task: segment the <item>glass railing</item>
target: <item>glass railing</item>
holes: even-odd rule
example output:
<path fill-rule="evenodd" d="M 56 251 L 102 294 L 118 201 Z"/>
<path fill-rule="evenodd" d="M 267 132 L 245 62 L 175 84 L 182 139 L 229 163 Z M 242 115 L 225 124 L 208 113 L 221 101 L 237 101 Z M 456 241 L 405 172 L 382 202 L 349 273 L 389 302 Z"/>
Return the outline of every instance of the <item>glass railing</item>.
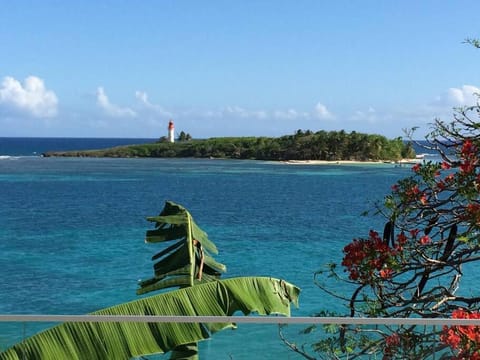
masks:
<path fill-rule="evenodd" d="M 148 323 L 235 323 L 238 327 L 234 330 L 226 330 L 216 333 L 208 340 L 199 343 L 200 359 L 216 360 L 221 359 L 327 359 L 331 358 L 348 359 L 358 358 L 363 359 L 380 359 L 385 355 L 387 343 L 394 351 L 400 344 L 403 348 L 411 346 L 409 351 L 420 354 L 422 359 L 440 359 L 453 354 L 448 346 L 440 339 L 445 327 L 460 326 L 480 326 L 480 319 L 406 318 L 358 318 L 336 317 L 284 317 L 232 316 L 228 317 L 208 316 L 107 316 L 85 315 L 0 315 L 0 350 L 4 350 L 12 345 L 20 343 L 37 332 L 61 323 L 83 323 L 88 322 L 103 323 L 112 322 L 121 323 L 125 322 Z M 149 356 L 141 359 L 168 359 L 168 355 Z M 353 357 L 358 353 L 360 343 L 365 353 L 359 357 Z M 400 339 L 394 334 L 400 334 Z"/>

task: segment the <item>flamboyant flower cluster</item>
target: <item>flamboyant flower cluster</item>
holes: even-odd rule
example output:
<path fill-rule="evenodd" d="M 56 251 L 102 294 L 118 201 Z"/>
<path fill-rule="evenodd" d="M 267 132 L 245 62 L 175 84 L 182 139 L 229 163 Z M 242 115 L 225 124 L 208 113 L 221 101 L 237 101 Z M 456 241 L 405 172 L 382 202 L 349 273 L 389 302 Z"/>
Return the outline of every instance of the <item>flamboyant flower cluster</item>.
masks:
<path fill-rule="evenodd" d="M 452 163 L 445 161 L 438 163 L 418 163 L 411 166 L 415 176 L 404 179 L 393 185 L 392 188 L 393 193 L 403 205 L 420 206 L 432 205 L 431 203 L 442 191 L 456 189 L 468 192 L 475 191 L 477 196 L 480 191 L 480 174 L 477 170 L 480 166 L 479 148 L 470 139 L 466 139 L 461 146 L 458 147 L 457 152 L 458 162 L 454 162 L 458 167 L 456 172 L 452 167 Z M 446 175 L 442 177 L 442 171 L 446 171 Z"/>
<path fill-rule="evenodd" d="M 385 338 L 385 347 L 383 351 L 383 360 L 387 360 L 393 358 L 394 354 L 397 350 L 397 349 L 401 344 L 401 339 L 399 334 L 395 333 L 393 333 Z"/>
<path fill-rule="evenodd" d="M 345 266 L 351 280 L 359 282 L 363 284 L 373 283 L 377 278 L 386 279 L 391 278 L 398 265 L 397 257 L 400 251 L 400 247 L 391 248 L 386 241 L 380 238 L 379 234 L 371 229 L 368 239 L 355 239 L 343 248 L 344 256 L 341 264 Z"/>
<path fill-rule="evenodd" d="M 471 140 L 468 139 L 464 141 L 460 152 L 461 154 L 461 160 L 460 169 L 461 173 L 466 174 L 470 174 L 474 172 L 476 167 L 478 164 L 477 151 L 477 147 L 473 144 Z"/>
<path fill-rule="evenodd" d="M 396 221 L 397 228 L 402 230 L 393 243 L 381 238 L 377 232 L 371 230 L 367 238 L 357 238 L 344 247 L 342 263 L 350 280 L 362 285 L 369 285 L 378 289 L 378 301 L 382 302 L 385 297 L 401 290 L 396 284 L 402 284 L 404 271 L 413 263 L 420 269 L 424 266 L 423 259 L 440 259 L 448 263 L 451 254 L 461 253 L 463 247 L 468 247 L 470 241 L 478 241 L 476 230 L 480 229 L 480 138 L 470 140 L 466 139 L 456 149 L 456 158 L 437 163 L 429 162 L 415 164 L 412 168 L 413 175 L 399 181 L 392 186 L 392 193 L 385 198 L 385 208 Z M 453 360 L 480 359 L 480 326 L 445 326 L 439 339 L 451 348 L 454 354 Z M 413 351 L 411 340 L 400 333 L 383 334 L 383 351 L 384 359 L 398 358 L 403 351 Z M 459 309 L 452 312 L 452 318 L 480 319 L 480 311 L 475 312 Z M 425 284 L 424 279 L 428 280 L 428 272 L 426 276 L 418 280 L 418 294 L 422 294 Z M 457 227 L 469 230 L 457 236 Z M 448 309 L 456 302 L 452 301 L 445 309 Z M 428 312 L 426 306 L 423 311 Z"/>
<path fill-rule="evenodd" d="M 452 349 L 456 355 L 451 360 L 464 360 L 469 359 L 476 360 L 480 360 L 480 326 L 468 325 L 456 325 L 449 327 L 444 325 L 440 339 L 440 340 L 452 348 Z M 476 311 L 472 312 L 460 308 L 452 312 L 452 318 L 457 319 L 480 319 L 480 312 Z"/>

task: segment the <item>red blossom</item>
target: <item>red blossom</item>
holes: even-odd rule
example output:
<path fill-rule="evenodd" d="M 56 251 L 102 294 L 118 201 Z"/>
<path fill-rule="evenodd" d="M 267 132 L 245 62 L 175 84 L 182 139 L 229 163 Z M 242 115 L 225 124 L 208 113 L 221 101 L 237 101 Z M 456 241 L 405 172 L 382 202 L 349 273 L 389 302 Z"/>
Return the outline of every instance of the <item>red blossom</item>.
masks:
<path fill-rule="evenodd" d="M 438 189 L 441 191 L 443 191 L 446 187 L 446 185 L 444 181 L 440 180 L 436 183 Z"/>
<path fill-rule="evenodd" d="M 418 229 L 412 229 L 411 231 L 410 229 L 410 235 L 413 237 L 411 238 L 416 238 L 418 234 L 421 231 Z"/>
<path fill-rule="evenodd" d="M 468 139 L 464 141 L 461 151 L 461 157 L 460 172 L 467 175 L 473 173 L 478 162 L 476 153 L 478 148 L 471 142 L 472 141 Z"/>
<path fill-rule="evenodd" d="M 421 245 L 426 245 L 430 243 L 431 243 L 431 238 L 427 235 L 425 235 L 421 237 L 420 240 L 419 239 Z"/>
<path fill-rule="evenodd" d="M 394 272 L 391 265 L 395 263 L 395 258 L 398 254 L 398 249 L 393 249 L 389 247 L 387 243 L 382 240 L 377 232 L 371 230 L 367 239 L 355 239 L 349 244 L 344 247 L 344 257 L 341 264 L 345 267 L 347 272 L 349 272 L 349 278 L 354 281 L 358 281 L 364 284 L 373 283 L 377 277 L 384 279 L 391 278 Z"/>
<path fill-rule="evenodd" d="M 472 223 L 480 224 L 480 204 L 475 202 L 476 203 L 470 203 L 466 205 L 465 209 L 464 220 L 469 222 Z"/>
<path fill-rule="evenodd" d="M 400 336 L 396 333 L 391 334 L 393 335 L 388 336 L 385 338 L 385 342 L 388 347 L 394 347 L 400 345 Z"/>
<path fill-rule="evenodd" d="M 443 170 L 447 170 L 451 168 L 451 166 L 448 162 L 444 161 L 443 161 L 441 165 L 441 167 Z"/>
<path fill-rule="evenodd" d="M 397 240 L 400 245 L 404 245 L 407 241 L 407 237 L 406 237 L 404 232 L 402 231 L 401 233 L 397 235 Z"/>
<path fill-rule="evenodd" d="M 405 194 L 409 200 L 417 200 L 418 198 L 418 196 L 421 192 L 418 186 L 419 185 L 415 185 L 413 186 L 405 192 Z"/>
<path fill-rule="evenodd" d="M 412 168 L 412 169 L 414 172 L 418 172 L 421 168 L 421 164 L 420 163 L 416 163 Z"/>
<path fill-rule="evenodd" d="M 453 182 L 455 179 L 455 177 L 453 173 L 448 175 L 445 178 L 445 182 L 448 184 L 454 183 Z"/>
<path fill-rule="evenodd" d="M 379 271 L 379 273 L 380 277 L 384 279 L 388 279 L 392 277 L 393 273 L 393 270 L 389 268 L 384 268 Z"/>
<path fill-rule="evenodd" d="M 473 172 L 475 168 L 475 163 L 469 160 L 464 160 L 460 165 L 460 171 L 465 174 L 468 174 Z"/>
<path fill-rule="evenodd" d="M 480 327 L 472 325 L 461 325 L 457 326 L 444 326 L 440 338 L 440 340 L 452 348 L 456 353 L 455 359 L 480 359 Z M 480 313 L 477 311 L 470 312 L 460 308 L 452 311 L 452 318 L 457 319 L 480 319 Z"/>
<path fill-rule="evenodd" d="M 470 139 L 466 139 L 468 140 L 465 140 L 462 146 L 461 153 L 462 155 L 467 156 L 475 152 L 476 152 L 476 148 L 473 144 Z"/>
<path fill-rule="evenodd" d="M 428 203 L 428 199 L 426 195 L 427 194 L 422 194 L 422 196 L 420 198 L 420 202 L 424 205 L 426 205 Z"/>

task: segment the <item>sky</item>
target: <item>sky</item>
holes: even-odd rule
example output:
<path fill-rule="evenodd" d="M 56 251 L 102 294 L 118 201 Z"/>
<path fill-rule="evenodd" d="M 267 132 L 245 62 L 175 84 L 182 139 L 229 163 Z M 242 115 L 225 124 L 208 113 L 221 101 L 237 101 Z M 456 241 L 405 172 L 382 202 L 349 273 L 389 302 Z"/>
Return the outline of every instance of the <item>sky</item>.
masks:
<path fill-rule="evenodd" d="M 392 138 L 404 135 L 404 129 L 418 127 L 416 137 L 421 138 L 430 131 L 432 122 L 437 118 L 447 121 L 452 119 L 454 108 L 475 104 L 480 85 L 480 50 L 464 43 L 466 38 L 480 38 L 480 0 L 357 0 L 291 0 L 235 0 L 55 1 L 0 1 L 0 137 L 99 137 L 156 138 L 167 135 L 168 121 L 173 119 L 177 135 L 181 130 L 196 138 L 227 136 L 279 136 L 292 134 L 298 130 L 340 130 L 380 134 Z"/>

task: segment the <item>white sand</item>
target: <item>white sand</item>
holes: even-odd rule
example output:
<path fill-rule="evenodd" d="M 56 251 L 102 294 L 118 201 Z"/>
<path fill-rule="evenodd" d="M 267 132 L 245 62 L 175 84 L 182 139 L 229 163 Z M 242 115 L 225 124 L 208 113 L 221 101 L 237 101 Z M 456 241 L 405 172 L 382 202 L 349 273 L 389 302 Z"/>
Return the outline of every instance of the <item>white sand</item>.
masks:
<path fill-rule="evenodd" d="M 391 164 L 413 164 L 422 161 L 419 159 L 403 159 L 398 161 L 364 161 L 342 160 L 337 161 L 315 160 L 293 160 L 283 161 L 287 164 L 298 165 L 368 165 Z"/>

